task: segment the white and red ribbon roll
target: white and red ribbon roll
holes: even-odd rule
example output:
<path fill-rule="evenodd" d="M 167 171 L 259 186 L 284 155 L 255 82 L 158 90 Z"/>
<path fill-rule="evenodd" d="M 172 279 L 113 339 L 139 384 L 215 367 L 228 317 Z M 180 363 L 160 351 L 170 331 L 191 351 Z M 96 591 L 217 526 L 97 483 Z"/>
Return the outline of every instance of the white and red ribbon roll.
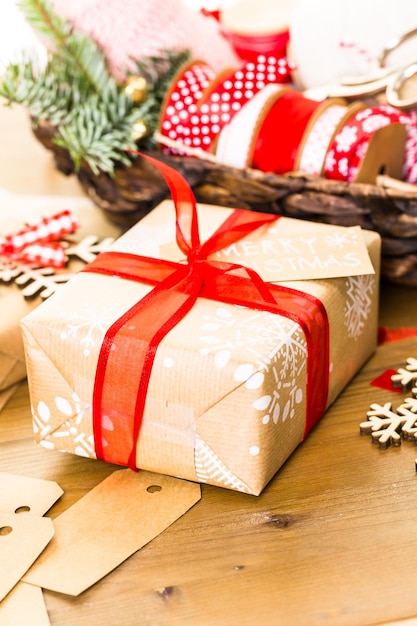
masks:
<path fill-rule="evenodd" d="M 333 101 L 330 100 L 323 103 L 323 107 L 313 121 L 311 128 L 306 130 L 306 135 L 299 149 L 298 158 L 295 164 L 295 169 L 304 172 L 315 175 L 321 174 L 326 154 L 333 136 L 337 128 L 348 111 L 348 106 L 340 101 L 337 100 Z"/>
<path fill-rule="evenodd" d="M 66 261 L 65 246 L 59 240 L 65 236 L 74 232 L 80 225 L 79 220 L 70 211 L 66 210 L 49 217 L 44 218 L 37 223 L 26 227 L 12 234 L 0 237 L 0 255 L 25 263 L 36 264 L 43 267 L 62 268 Z"/>
<path fill-rule="evenodd" d="M 368 107 L 358 111 L 347 121 L 336 135 L 326 155 L 324 169 L 324 176 L 330 179 L 350 182 L 354 181 L 367 150 L 370 139 L 376 131 L 390 124 L 397 123 L 404 123 L 405 118 L 401 111 L 386 105 Z"/>

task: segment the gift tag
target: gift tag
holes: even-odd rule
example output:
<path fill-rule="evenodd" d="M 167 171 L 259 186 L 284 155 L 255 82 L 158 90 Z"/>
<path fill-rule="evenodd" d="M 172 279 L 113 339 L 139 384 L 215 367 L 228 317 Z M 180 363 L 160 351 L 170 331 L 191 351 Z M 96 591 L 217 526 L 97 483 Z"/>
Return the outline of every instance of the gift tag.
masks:
<path fill-rule="evenodd" d="M 128 469 L 116 471 L 74 505 L 54 520 L 56 538 L 24 577 L 24 581 L 53 591 L 76 596 L 91 586 L 163 531 L 180 517 L 201 498 L 201 490 L 198 484 L 144 471 L 134 472 Z"/>
<path fill-rule="evenodd" d="M 42 517 L 63 494 L 62 488 L 56 483 L 52 481 L 44 480 L 23 476 L 0 472 L 0 511 L 6 513 L 22 513 L 27 512 Z"/>
<path fill-rule="evenodd" d="M 49 626 L 50 622 L 43 598 L 43 592 L 41 588 L 21 582 L 20 581 L 0 604 L 0 623 L 4 626 L 20 626 L 23 624 L 30 624 L 30 626 Z"/>
<path fill-rule="evenodd" d="M 48 518 L 37 517 L 32 515 L 23 515 L 0 513 L 0 602 L 5 597 L 21 578 L 44 549 L 54 535 L 54 530 L 52 520 Z"/>

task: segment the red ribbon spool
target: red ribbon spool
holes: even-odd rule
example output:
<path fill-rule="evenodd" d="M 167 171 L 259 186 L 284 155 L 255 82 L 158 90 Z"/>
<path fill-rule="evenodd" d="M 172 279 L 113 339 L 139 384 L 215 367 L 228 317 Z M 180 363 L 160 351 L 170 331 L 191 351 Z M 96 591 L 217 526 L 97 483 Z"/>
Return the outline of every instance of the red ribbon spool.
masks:
<path fill-rule="evenodd" d="M 254 143 L 253 157 L 251 167 L 266 172 L 272 172 L 283 174 L 293 171 L 300 145 L 308 124 L 310 120 L 322 103 L 307 98 L 300 92 L 293 90 L 287 90 L 282 92 L 278 98 L 272 105 L 264 119 Z"/>

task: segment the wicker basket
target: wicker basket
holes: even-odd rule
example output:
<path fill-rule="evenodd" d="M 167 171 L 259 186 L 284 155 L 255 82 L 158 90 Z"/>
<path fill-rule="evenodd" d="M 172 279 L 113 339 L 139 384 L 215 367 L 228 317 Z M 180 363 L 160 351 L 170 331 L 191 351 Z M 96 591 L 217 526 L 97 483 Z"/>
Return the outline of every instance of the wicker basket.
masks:
<path fill-rule="evenodd" d="M 382 261 L 381 276 L 388 281 L 412 287 L 417 286 L 417 192 L 411 190 L 411 185 L 386 186 L 338 182 L 322 178 L 295 173 L 283 176 L 252 170 L 241 170 L 208 161 L 187 157 L 174 157 L 156 153 L 157 157 L 180 171 L 193 190 L 198 202 L 272 213 L 295 218 L 345 226 L 359 225 L 364 228 L 376 231 L 382 236 Z M 105 174 L 95 175 L 86 164 L 76 173 L 80 183 L 85 192 L 104 213 L 110 221 L 123 228 L 131 226 L 169 195 L 168 189 L 160 174 L 144 159 L 135 159 L 130 167 L 118 167 L 113 178 Z M 37 139 L 48 149 L 52 151 L 58 169 L 68 175 L 74 172 L 73 164 L 67 152 L 53 143 L 54 128 L 44 122 L 32 129 Z"/>

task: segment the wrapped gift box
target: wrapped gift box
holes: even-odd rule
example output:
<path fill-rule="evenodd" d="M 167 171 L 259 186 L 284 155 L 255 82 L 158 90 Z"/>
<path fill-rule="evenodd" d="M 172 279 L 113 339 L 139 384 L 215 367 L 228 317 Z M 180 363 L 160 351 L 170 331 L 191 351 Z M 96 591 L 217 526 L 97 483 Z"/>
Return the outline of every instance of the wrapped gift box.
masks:
<path fill-rule="evenodd" d="M 141 393 L 129 400 L 139 375 L 137 355 L 143 348 L 145 331 L 153 337 L 163 324 L 164 306 L 143 304 L 158 289 L 152 281 L 134 273 L 143 260 L 158 273 L 160 258 L 168 274 L 186 266 L 184 251 L 176 243 L 175 212 L 172 201 L 165 201 L 114 243 L 111 253 L 97 258 L 98 266 L 79 273 L 57 293 L 22 320 L 36 442 L 48 448 L 132 466 L 140 468 L 258 495 L 374 350 L 377 342 L 380 236 L 373 232 L 283 218 L 268 222 L 208 257 L 223 267 L 232 263 L 254 270 L 283 297 L 279 313 L 246 304 L 240 290 L 227 287 L 213 296 L 200 295 L 182 320 L 172 326 L 154 351 L 151 364 L 142 364 L 141 374 L 149 372 L 145 399 Z M 221 207 L 198 205 L 199 237 L 205 242 L 235 211 Z M 320 304 L 316 312 L 313 306 L 311 328 L 298 320 L 311 302 Z M 142 423 L 130 432 L 140 404 L 144 405 Z M 132 318 L 130 312 L 139 305 L 142 317 Z M 134 407 L 135 416 L 127 416 L 127 405 Z M 319 387 L 320 405 L 316 408 L 314 398 Z M 126 344 L 119 340 L 119 332 L 126 334 Z M 306 415 L 317 410 L 311 421 Z"/>

